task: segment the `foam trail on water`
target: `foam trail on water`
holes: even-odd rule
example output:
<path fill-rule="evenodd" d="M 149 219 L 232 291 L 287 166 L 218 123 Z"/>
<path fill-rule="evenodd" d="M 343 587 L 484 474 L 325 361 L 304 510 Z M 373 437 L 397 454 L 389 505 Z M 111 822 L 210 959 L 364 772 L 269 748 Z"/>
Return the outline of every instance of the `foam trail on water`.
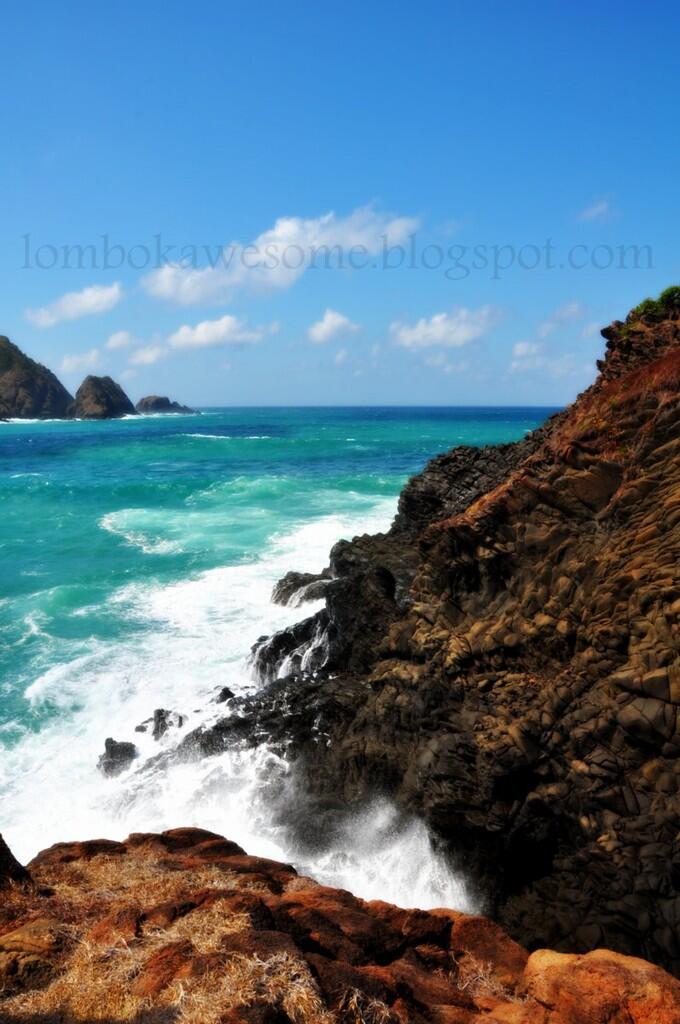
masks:
<path fill-rule="evenodd" d="M 0 765 L 0 791 L 3 795 L 2 831 L 17 855 L 25 861 L 52 842 L 101 836 L 122 839 L 127 833 L 195 825 L 225 834 L 251 853 L 292 861 L 321 881 L 351 889 L 359 895 L 426 907 L 442 905 L 470 908 L 470 900 L 443 857 L 434 851 L 424 826 L 415 820 L 404 825 L 388 802 L 377 805 L 354 822 L 332 847 L 312 857 L 296 849 L 273 811 L 286 785 L 289 765 L 265 747 L 230 750 L 216 757 L 181 763 L 152 761 L 159 752 L 171 750 L 191 729 L 223 716 L 226 708 L 210 701 L 223 685 L 240 695 L 256 687 L 246 666 L 251 644 L 258 638 L 314 612 L 321 603 L 292 608 L 271 604 L 272 585 L 288 570 L 317 571 L 326 564 L 328 549 L 339 537 L 386 528 L 394 512 L 394 500 L 382 499 L 369 514 L 327 515 L 271 540 L 258 560 L 210 570 L 169 585 L 135 583 L 118 590 L 108 599 L 107 612 L 126 621 L 126 641 L 73 642 L 72 656 L 39 675 L 26 692 L 31 703 L 52 706 L 59 712 L 38 734 L 28 732 L 4 753 Z M 128 771 L 106 780 L 95 768 L 106 736 L 136 742 L 140 755 Z M 158 707 L 175 710 L 186 718 L 183 729 L 172 729 L 158 742 L 134 729 Z M 126 531 L 123 516 L 101 523 L 102 529 Z"/>

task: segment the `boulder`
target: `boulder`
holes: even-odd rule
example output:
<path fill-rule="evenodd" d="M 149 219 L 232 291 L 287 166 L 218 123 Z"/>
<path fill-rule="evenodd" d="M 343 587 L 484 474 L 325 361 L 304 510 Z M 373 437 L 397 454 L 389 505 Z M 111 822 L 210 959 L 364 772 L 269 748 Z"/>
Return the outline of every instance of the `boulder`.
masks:
<path fill-rule="evenodd" d="M 138 752 L 136 746 L 130 742 L 120 742 L 108 737 L 105 741 L 105 752 L 99 757 L 98 767 L 103 774 L 109 776 L 115 776 L 126 770 L 137 756 Z"/>
<path fill-rule="evenodd" d="M 78 389 L 73 403 L 69 406 L 67 415 L 71 418 L 86 419 L 102 419 L 119 418 L 126 415 L 135 415 L 136 411 L 132 403 L 121 387 L 109 376 L 100 376 L 88 375 Z"/>
<path fill-rule="evenodd" d="M 0 336 L 0 419 L 13 418 L 64 418 L 73 398 L 51 371 L 27 356 L 5 336 Z"/>

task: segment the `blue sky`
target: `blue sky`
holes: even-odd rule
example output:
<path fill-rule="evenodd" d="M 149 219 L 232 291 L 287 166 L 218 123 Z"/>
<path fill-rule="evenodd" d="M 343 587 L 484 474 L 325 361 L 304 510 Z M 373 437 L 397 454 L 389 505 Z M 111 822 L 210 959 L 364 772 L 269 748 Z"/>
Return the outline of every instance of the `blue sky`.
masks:
<path fill-rule="evenodd" d="M 603 344 L 597 330 L 644 297 L 680 280 L 677 119 L 680 13 L 673 3 L 346 3 L 206 3 L 14 4 L 3 12 L 3 69 L 0 249 L 3 289 L 1 332 L 57 371 L 72 390 L 87 372 L 110 372 L 134 397 L 157 391 L 194 404 L 560 404 L 590 382 Z"/>

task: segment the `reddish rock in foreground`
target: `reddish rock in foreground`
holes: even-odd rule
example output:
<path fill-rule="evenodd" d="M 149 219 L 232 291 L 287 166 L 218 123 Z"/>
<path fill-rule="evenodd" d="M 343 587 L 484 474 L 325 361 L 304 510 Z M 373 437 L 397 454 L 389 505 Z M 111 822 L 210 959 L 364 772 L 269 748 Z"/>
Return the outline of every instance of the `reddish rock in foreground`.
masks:
<path fill-rule="evenodd" d="M 604 950 L 576 956 L 543 949 L 530 955 L 490 920 L 449 910 L 406 910 L 377 901 L 366 902 L 298 875 L 290 865 L 248 855 L 234 843 L 201 829 L 178 829 L 160 834 L 134 834 L 124 842 L 61 843 L 40 854 L 29 866 L 33 883 L 15 881 L 4 891 L 0 912 L 0 1020 L 60 1022 L 105 1020 L 184 1024 L 532 1024 L 680 1024 L 680 983 L 650 963 Z"/>

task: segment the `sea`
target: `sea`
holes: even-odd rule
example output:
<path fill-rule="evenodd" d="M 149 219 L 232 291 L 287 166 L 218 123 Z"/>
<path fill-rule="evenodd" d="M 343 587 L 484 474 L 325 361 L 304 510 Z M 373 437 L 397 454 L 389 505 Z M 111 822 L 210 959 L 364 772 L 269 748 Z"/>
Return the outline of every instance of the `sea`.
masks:
<path fill-rule="evenodd" d="M 356 895 L 411 905 L 474 909 L 476 899 L 460 866 L 433 840 L 420 820 L 406 818 L 385 798 L 377 799 L 311 858 L 300 850 L 273 803 L 291 769 L 278 753 L 265 747 L 239 748 L 202 760 L 172 759 L 172 751 L 188 732 L 229 712 L 213 699 L 223 686 L 243 695 L 259 687 L 248 661 L 255 640 L 312 613 L 320 604 L 281 608 L 270 601 L 273 584 L 288 570 L 320 571 L 337 539 L 389 528 L 403 483 L 433 456 L 459 444 L 480 445 L 518 440 L 556 410 L 544 408 L 211 408 L 192 415 L 139 416 L 106 422 L 12 421 L 0 424 L 0 832 L 23 862 L 51 843 L 195 825 L 229 836 L 252 854 L 290 861 L 320 881 L 352 890 Z M 135 742 L 140 756 L 118 777 L 105 777 L 96 767 L 107 737 Z M 158 708 L 173 710 L 184 720 L 160 739 L 134 730 Z"/>

